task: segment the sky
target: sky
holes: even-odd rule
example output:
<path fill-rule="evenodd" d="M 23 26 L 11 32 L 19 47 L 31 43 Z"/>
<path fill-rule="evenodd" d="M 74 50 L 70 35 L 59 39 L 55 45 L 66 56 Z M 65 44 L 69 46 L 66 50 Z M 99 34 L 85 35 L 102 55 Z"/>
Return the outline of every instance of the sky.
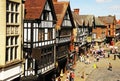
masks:
<path fill-rule="evenodd" d="M 86 15 L 90 14 L 91 15 L 95 15 L 97 17 L 98 16 L 102 16 L 115 15 L 116 17 L 116 19 L 120 19 L 120 0 L 63 0 L 65 1 L 69 1 L 70 2 L 70 6 L 72 10 L 76 8 L 79 8 L 80 10 L 80 15 Z"/>

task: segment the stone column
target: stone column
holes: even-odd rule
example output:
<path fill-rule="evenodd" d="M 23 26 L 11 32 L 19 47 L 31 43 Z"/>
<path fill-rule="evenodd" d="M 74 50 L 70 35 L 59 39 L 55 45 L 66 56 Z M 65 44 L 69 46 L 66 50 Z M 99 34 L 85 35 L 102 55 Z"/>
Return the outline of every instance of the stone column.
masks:
<path fill-rule="evenodd" d="M 5 59 L 6 51 L 5 53 L 6 47 L 6 0 L 0 0 L 0 53 L 1 51 L 0 56 L 0 65 L 5 65 Z"/>

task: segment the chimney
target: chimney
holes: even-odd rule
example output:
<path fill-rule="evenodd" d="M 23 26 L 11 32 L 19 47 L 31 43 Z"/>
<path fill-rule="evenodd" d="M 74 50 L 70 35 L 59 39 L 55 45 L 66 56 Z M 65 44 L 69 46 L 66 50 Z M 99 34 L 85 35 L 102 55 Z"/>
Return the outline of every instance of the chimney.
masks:
<path fill-rule="evenodd" d="M 74 12 L 75 14 L 79 14 L 79 8 L 75 9 L 74 8 Z"/>
<path fill-rule="evenodd" d="M 57 0 L 53 0 L 53 2 L 57 2 Z"/>

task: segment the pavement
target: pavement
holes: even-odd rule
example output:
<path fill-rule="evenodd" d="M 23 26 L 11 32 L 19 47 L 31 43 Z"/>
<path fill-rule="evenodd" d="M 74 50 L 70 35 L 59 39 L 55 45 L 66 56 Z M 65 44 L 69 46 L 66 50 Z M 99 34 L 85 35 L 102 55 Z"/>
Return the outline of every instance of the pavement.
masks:
<path fill-rule="evenodd" d="M 75 76 L 74 81 L 120 81 L 120 60 L 117 56 L 116 60 L 114 60 L 114 55 L 112 54 L 110 54 L 110 58 L 107 57 L 107 53 L 105 56 L 105 58 L 100 58 L 99 62 L 94 62 L 94 57 L 92 56 L 90 56 L 90 59 L 91 63 L 90 64 L 86 64 L 82 62 L 81 62 L 78 60 L 74 66 L 73 65 Z M 67 73 L 64 73 L 63 77 L 61 77 L 61 81 L 65 81 Z M 111 63 L 113 68 L 112 67 L 112 71 L 109 71 L 108 68 L 108 64 Z M 98 68 L 94 68 L 94 64 L 96 64 Z M 81 78 L 81 77 L 83 74 L 84 71 L 84 78 Z"/>
<path fill-rule="evenodd" d="M 92 73 L 91 72 L 94 70 L 93 66 L 94 62 L 91 62 L 91 64 L 85 64 L 84 62 L 80 62 L 79 60 L 75 63 L 77 64 L 73 66 L 75 75 L 74 81 L 85 81 L 88 75 Z M 61 81 L 65 81 L 67 73 L 64 73 L 64 75 L 61 79 Z M 84 78 L 81 78 L 81 77 L 83 74 L 84 71 Z M 92 56 L 91 59 L 93 58 Z"/>
<path fill-rule="evenodd" d="M 120 58 L 119 60 L 118 56 L 116 60 L 113 59 L 114 57 L 113 53 L 110 58 L 101 59 L 100 62 L 97 63 L 98 67 L 98 69 L 93 70 L 91 74 L 89 75 L 85 81 L 120 81 Z M 112 71 L 108 70 L 108 64 L 111 63 L 113 68 L 112 67 Z"/>

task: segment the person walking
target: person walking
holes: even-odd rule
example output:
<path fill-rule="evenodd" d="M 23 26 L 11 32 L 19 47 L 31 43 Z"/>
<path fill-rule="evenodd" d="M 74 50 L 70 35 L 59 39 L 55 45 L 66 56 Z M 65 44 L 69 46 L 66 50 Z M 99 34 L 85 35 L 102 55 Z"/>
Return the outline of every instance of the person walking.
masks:
<path fill-rule="evenodd" d="M 65 81 L 69 81 L 68 77 L 66 77 Z"/>
<path fill-rule="evenodd" d="M 97 62 L 99 62 L 99 56 L 98 54 L 96 58 Z"/>
<path fill-rule="evenodd" d="M 70 81 L 74 81 L 75 76 L 74 72 L 70 72 Z"/>
<path fill-rule="evenodd" d="M 116 60 L 116 54 L 114 54 L 114 60 Z"/>
<path fill-rule="evenodd" d="M 115 48 L 114 59 L 115 61 L 116 59 L 117 54 L 116 56 L 117 53 L 117 50 Z"/>
<path fill-rule="evenodd" d="M 113 64 L 109 63 L 108 70 L 112 71 L 112 65 Z"/>
<path fill-rule="evenodd" d="M 61 79 L 62 78 L 58 77 L 58 81 L 61 81 Z"/>
<path fill-rule="evenodd" d="M 108 52 L 108 58 L 110 58 L 110 52 Z"/>
<path fill-rule="evenodd" d="M 70 71 L 68 69 L 67 76 L 68 80 L 70 80 Z"/>
<path fill-rule="evenodd" d="M 83 70 L 81 78 L 85 79 L 84 78 L 84 72 Z"/>

